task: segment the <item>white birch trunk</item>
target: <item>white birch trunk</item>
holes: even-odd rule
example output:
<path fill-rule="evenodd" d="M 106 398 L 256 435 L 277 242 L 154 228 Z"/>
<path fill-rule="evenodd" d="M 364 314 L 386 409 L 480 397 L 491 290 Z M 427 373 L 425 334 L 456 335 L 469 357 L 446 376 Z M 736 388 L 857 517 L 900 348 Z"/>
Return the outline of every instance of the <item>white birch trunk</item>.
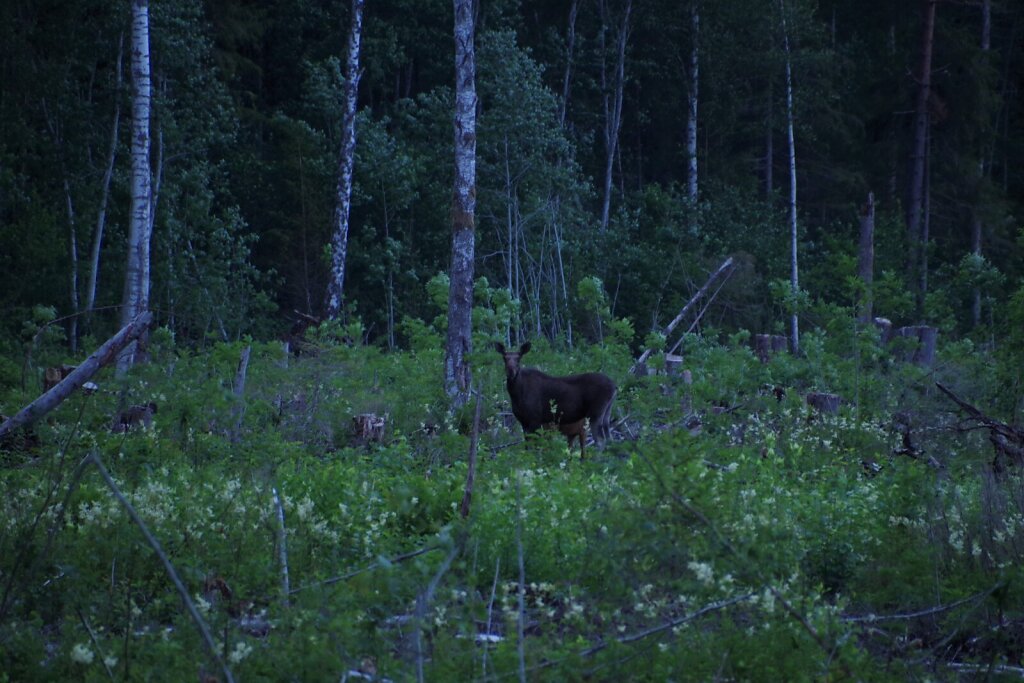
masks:
<path fill-rule="evenodd" d="M 794 302 L 799 291 L 798 258 L 797 184 L 795 146 L 792 71 L 790 46 L 786 24 L 784 2 L 780 0 L 780 9 L 785 58 L 786 94 L 787 128 L 787 140 L 790 182 L 789 209 L 791 260 L 790 284 Z M 794 309 L 791 314 L 790 327 L 791 354 L 799 354 L 799 321 L 798 312 Z"/>
<path fill-rule="evenodd" d="M 981 203 L 980 189 L 986 175 L 986 169 L 984 144 L 979 144 L 979 173 L 978 184 L 979 190 L 975 206 L 972 212 L 972 253 L 980 257 L 982 253 L 983 225 L 980 213 Z M 982 6 L 981 51 L 987 55 L 990 49 L 991 25 L 991 0 L 984 0 Z M 972 325 L 976 328 L 980 326 L 981 320 L 981 289 L 975 285 L 972 292 Z"/>
<path fill-rule="evenodd" d="M 568 105 L 574 60 L 575 42 L 576 33 L 575 28 L 578 12 L 579 0 L 572 0 L 570 8 L 567 33 L 566 56 L 566 64 L 563 79 L 562 96 L 559 111 L 559 119 L 560 127 L 564 129 Z"/>
<path fill-rule="evenodd" d="M 473 0 L 454 0 L 455 74 L 454 150 L 455 164 L 452 214 L 453 223 L 448 314 L 448 326 L 444 375 L 445 389 L 455 407 L 463 406 L 469 398 L 471 383 L 471 373 L 468 357 L 472 347 L 472 316 L 475 233 L 476 176 L 476 114 L 477 98 L 475 86 L 475 24 Z"/>
<path fill-rule="evenodd" d="M 700 17 L 697 0 L 691 0 L 692 41 L 689 70 L 688 113 L 686 135 L 688 170 L 687 180 L 688 198 L 692 204 L 696 204 L 698 196 L 698 173 L 697 140 L 698 104 L 699 82 L 699 33 Z"/>
<path fill-rule="evenodd" d="M 133 85 L 131 153 L 132 159 L 131 200 L 126 271 L 121 316 L 122 326 L 126 326 L 139 314 L 148 309 L 149 271 L 151 224 L 150 214 L 151 206 L 150 133 L 151 86 L 148 0 L 132 0 L 132 73 Z M 121 373 L 134 363 L 138 342 L 132 342 L 119 357 L 118 369 Z"/>
<path fill-rule="evenodd" d="M 336 203 L 333 219 L 333 228 L 330 277 L 327 290 L 325 306 L 325 317 L 329 319 L 337 318 L 342 310 L 344 298 L 344 283 L 346 267 L 353 171 L 356 142 L 356 121 L 358 85 L 361 76 L 360 65 L 360 56 L 364 0 L 352 0 L 352 18 L 349 37 L 345 91 L 345 110 L 342 137 L 342 147 L 339 166 Z"/>
<path fill-rule="evenodd" d="M 70 349 L 72 353 L 77 353 L 77 338 L 78 334 L 77 317 L 79 310 L 79 301 L 78 282 L 79 278 L 78 267 L 78 242 L 73 201 L 70 184 L 66 174 L 63 182 L 69 231 L 69 263 L 70 267 L 69 280 L 69 301 L 71 308 L 71 317 L 69 318 L 68 333 Z"/>

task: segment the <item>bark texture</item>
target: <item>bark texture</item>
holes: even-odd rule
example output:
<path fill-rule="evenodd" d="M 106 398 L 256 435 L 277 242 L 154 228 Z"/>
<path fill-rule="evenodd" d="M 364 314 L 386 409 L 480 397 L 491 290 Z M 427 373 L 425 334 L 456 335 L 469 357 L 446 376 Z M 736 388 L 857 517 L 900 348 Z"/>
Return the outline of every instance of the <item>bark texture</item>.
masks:
<path fill-rule="evenodd" d="M 150 141 L 151 77 L 150 69 L 148 0 L 134 0 L 132 4 L 132 46 L 131 63 L 133 86 L 131 152 L 132 165 L 131 202 L 127 261 L 122 303 L 121 319 L 123 327 L 148 308 L 150 277 L 151 199 Z M 119 360 L 118 367 L 121 372 L 135 362 L 137 343 L 132 343 L 127 347 Z"/>
<path fill-rule="evenodd" d="M 352 0 L 352 15 L 348 47 L 345 90 L 345 109 L 342 136 L 342 145 L 339 164 L 336 202 L 333 218 L 332 253 L 331 271 L 325 302 L 325 317 L 330 319 L 337 318 L 343 306 L 344 283 L 346 268 L 354 161 L 356 142 L 356 118 L 359 80 L 361 75 L 360 60 L 364 0 Z"/>
<path fill-rule="evenodd" d="M 920 282 L 923 256 L 926 246 L 922 241 L 922 233 L 929 120 L 928 105 L 931 89 L 931 68 L 934 39 L 934 30 L 937 0 L 925 0 L 924 26 L 922 36 L 921 59 L 917 75 L 918 83 L 914 120 L 913 146 L 911 160 L 911 174 L 907 210 L 908 257 L 910 261 L 908 269 L 911 282 Z M 922 300 L 923 292 L 918 292 L 918 301 Z"/>
<path fill-rule="evenodd" d="M 860 235 L 858 257 L 858 275 L 865 287 L 859 320 L 862 324 L 866 324 L 872 320 L 873 296 L 872 292 L 873 282 L 875 210 L 874 197 L 873 193 L 869 193 L 860 217 Z"/>
<path fill-rule="evenodd" d="M 445 389 L 454 406 L 462 406 L 468 400 L 471 383 L 471 372 L 468 359 L 472 346 L 472 314 L 475 235 L 476 173 L 476 114 L 477 98 L 475 86 L 475 26 L 472 0 L 454 0 L 455 72 L 456 84 L 454 126 L 455 171 L 452 211 L 453 222 L 448 313 L 448 328 L 444 374 Z"/>

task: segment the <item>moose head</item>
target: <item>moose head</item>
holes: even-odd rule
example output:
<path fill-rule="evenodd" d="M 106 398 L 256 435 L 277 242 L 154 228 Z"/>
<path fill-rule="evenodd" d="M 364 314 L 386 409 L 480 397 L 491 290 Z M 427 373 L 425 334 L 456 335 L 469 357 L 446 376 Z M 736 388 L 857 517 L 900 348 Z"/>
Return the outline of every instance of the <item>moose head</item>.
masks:
<path fill-rule="evenodd" d="M 556 427 L 567 437 L 570 448 L 575 437 L 579 439 L 581 458 L 585 455 L 586 419 L 589 423 L 597 440 L 605 441 L 610 435 L 610 412 L 616 389 L 614 382 L 603 373 L 588 373 L 558 377 L 548 375 L 537 369 L 522 366 L 521 359 L 532 347 L 526 342 L 516 351 L 507 351 L 502 343 L 496 343 L 495 348 L 503 358 L 506 374 L 506 385 L 511 401 L 513 413 L 526 433 L 534 433 L 542 427 Z"/>

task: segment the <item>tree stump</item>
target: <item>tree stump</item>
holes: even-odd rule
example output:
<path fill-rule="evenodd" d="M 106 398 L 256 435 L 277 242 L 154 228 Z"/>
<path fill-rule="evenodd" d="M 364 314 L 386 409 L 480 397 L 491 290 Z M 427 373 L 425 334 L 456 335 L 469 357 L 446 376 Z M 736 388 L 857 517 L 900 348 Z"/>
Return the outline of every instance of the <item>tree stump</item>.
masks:
<path fill-rule="evenodd" d="M 783 335 L 775 335 L 759 334 L 754 336 L 754 349 L 757 356 L 763 363 L 767 363 L 770 358 L 777 353 L 786 352 L 788 349 L 788 338 Z"/>
<path fill-rule="evenodd" d="M 888 344 L 892 336 L 892 324 L 889 319 L 882 317 L 874 317 L 873 322 L 874 326 L 879 332 L 880 343 L 883 345 Z"/>
<path fill-rule="evenodd" d="M 352 418 L 353 426 L 353 434 L 354 440 L 361 444 L 368 444 L 374 442 L 382 442 L 386 423 L 386 416 L 379 416 L 374 413 L 358 414 Z"/>
<path fill-rule="evenodd" d="M 895 356 L 903 362 L 909 362 L 922 367 L 929 367 L 934 363 L 938 329 L 930 326 L 905 326 L 893 331 L 893 340 L 899 339 L 914 340 L 910 342 L 905 342 L 896 349 Z"/>
<path fill-rule="evenodd" d="M 820 412 L 833 414 L 838 413 L 842 399 L 839 395 L 819 392 L 809 392 L 806 397 L 806 403 Z"/>
<path fill-rule="evenodd" d="M 665 370 L 667 375 L 671 377 L 677 377 L 683 372 L 682 369 L 683 357 L 678 355 L 666 354 L 665 357 Z"/>

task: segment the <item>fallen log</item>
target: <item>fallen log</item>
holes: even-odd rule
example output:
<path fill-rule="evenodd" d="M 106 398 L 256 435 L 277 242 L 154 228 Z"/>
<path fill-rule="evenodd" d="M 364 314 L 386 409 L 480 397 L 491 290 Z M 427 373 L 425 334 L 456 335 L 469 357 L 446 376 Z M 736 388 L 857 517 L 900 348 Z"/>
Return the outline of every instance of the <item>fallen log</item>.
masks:
<path fill-rule="evenodd" d="M 990 417 L 974 406 L 966 402 L 949 389 L 940 383 L 936 382 L 938 388 L 967 414 L 966 422 L 973 422 L 975 426 L 987 429 L 989 433 L 989 440 L 993 445 L 995 453 L 992 463 L 993 471 L 997 473 L 1003 471 L 1002 455 L 1006 457 L 1013 466 L 1024 467 L 1024 430 Z"/>
<path fill-rule="evenodd" d="M 106 342 L 62 380 L 12 417 L 0 424 L 0 438 L 20 427 L 31 424 L 55 408 L 90 379 L 103 367 L 115 361 L 121 350 L 148 328 L 154 318 L 149 311 L 140 314 Z"/>

